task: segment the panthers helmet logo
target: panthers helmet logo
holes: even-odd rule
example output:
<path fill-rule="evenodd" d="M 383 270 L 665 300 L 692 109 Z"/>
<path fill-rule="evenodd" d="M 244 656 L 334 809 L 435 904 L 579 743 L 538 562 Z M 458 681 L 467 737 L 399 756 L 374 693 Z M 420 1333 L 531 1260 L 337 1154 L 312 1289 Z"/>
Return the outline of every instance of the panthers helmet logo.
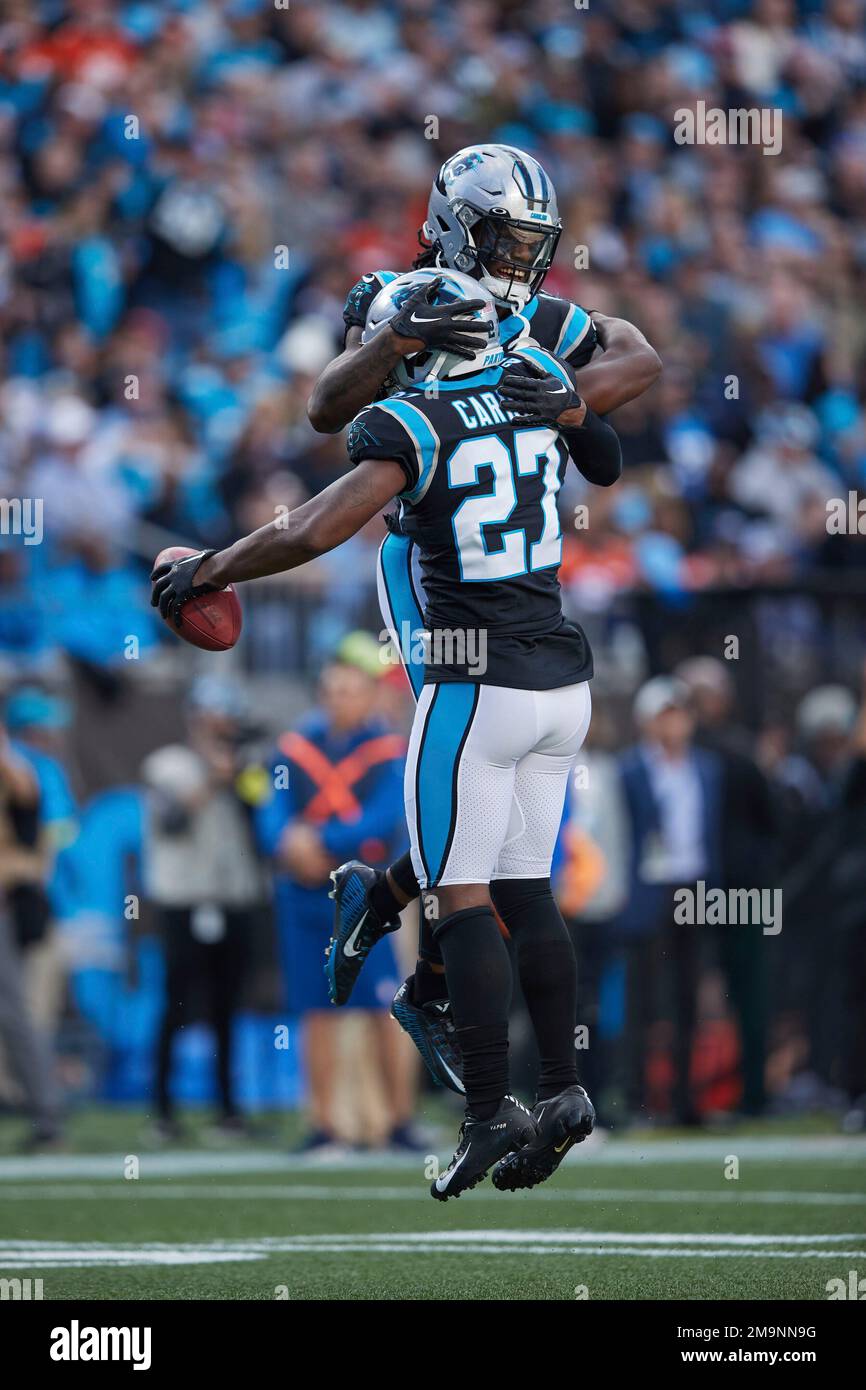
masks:
<path fill-rule="evenodd" d="M 477 166 L 481 165 L 483 161 L 481 154 L 474 152 L 466 156 L 453 160 L 443 166 L 442 175 L 443 182 L 447 185 L 451 183 L 462 174 Z"/>

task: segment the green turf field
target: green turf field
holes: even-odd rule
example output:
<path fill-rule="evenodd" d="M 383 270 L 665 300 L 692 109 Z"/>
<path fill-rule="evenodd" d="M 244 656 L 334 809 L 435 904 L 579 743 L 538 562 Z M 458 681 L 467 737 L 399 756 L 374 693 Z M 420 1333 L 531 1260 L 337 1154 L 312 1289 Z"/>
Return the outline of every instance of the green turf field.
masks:
<path fill-rule="evenodd" d="M 430 1199 L 422 1161 L 406 1163 L 367 1156 L 330 1168 L 290 1160 L 278 1146 L 245 1145 L 221 1152 L 199 1148 L 149 1153 L 136 1143 L 141 1117 L 102 1111 L 73 1131 L 72 1152 L 34 1158 L 15 1158 L 6 1136 L 0 1163 L 0 1279 L 41 1279 L 44 1299 L 474 1299 L 825 1299 L 828 1279 L 866 1273 L 866 1142 L 828 1134 L 801 1134 L 791 1125 L 714 1135 L 595 1141 L 574 1154 L 550 1183 L 532 1193 L 499 1194 L 487 1183 L 447 1205 Z M 139 1161 L 139 1178 L 124 1178 L 124 1160 L 131 1155 Z M 739 1160 L 739 1178 L 726 1178 L 732 1156 Z M 443 1129 L 440 1157 L 445 1159 L 450 1131 Z"/>

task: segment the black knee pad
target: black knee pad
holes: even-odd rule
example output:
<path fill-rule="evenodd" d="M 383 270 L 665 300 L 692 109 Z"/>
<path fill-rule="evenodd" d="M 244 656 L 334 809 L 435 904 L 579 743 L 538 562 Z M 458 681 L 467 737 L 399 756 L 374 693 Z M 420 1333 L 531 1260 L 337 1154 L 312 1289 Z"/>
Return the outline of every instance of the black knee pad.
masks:
<path fill-rule="evenodd" d="M 518 947 L 523 936 L 535 942 L 545 939 L 567 938 L 567 930 L 552 893 L 550 877 L 531 879 L 496 879 L 491 884 L 491 893 L 494 904 L 510 935 Z"/>
<path fill-rule="evenodd" d="M 551 879 L 547 877 L 531 879 L 497 879 L 491 882 L 490 889 L 494 905 L 501 916 L 511 913 L 520 914 L 526 908 L 552 898 Z"/>
<path fill-rule="evenodd" d="M 438 945 L 441 941 L 441 936 L 463 921 L 480 916 L 493 916 L 490 907 L 486 906 L 475 906 L 458 910 L 444 918 L 433 927 L 433 940 Z"/>

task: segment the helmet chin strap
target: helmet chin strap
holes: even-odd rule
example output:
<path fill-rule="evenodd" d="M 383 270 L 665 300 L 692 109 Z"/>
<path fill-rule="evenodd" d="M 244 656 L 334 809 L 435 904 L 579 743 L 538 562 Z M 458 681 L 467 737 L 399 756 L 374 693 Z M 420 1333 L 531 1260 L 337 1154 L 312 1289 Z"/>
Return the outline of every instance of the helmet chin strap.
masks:
<path fill-rule="evenodd" d="M 494 290 L 491 284 L 487 282 L 485 286 L 496 301 L 497 305 L 502 307 L 510 313 L 521 313 L 531 297 L 529 286 L 525 286 L 526 294 L 522 297 L 514 296 L 514 281 L 510 287 L 511 297 L 505 298 Z M 489 277 L 494 280 L 500 277 Z M 485 284 L 483 278 L 480 283 Z"/>
<path fill-rule="evenodd" d="M 509 299 L 496 292 L 488 280 L 502 280 L 502 277 L 491 277 L 482 267 L 479 275 L 479 264 L 476 257 L 461 253 L 454 257 L 455 264 L 452 268 L 445 258 L 440 243 L 436 244 L 436 267 L 456 269 L 469 274 L 488 290 L 505 316 L 521 312 L 532 296 L 528 292 L 523 299 Z M 462 265 L 465 260 L 468 269 Z"/>
<path fill-rule="evenodd" d="M 425 379 L 433 379 L 438 380 L 441 372 L 444 367 L 448 354 L 440 350 L 434 359 L 429 369 L 425 375 Z"/>

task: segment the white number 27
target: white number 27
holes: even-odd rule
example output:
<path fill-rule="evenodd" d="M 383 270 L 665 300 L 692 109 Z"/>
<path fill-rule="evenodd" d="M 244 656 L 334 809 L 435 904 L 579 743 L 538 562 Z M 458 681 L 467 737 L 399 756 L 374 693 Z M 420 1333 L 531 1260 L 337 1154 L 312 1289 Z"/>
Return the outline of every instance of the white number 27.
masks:
<path fill-rule="evenodd" d="M 559 470 L 560 458 L 556 433 L 546 427 L 515 432 L 514 455 L 502 439 L 494 435 L 463 440 L 447 460 L 448 485 L 455 489 L 477 483 L 480 468 L 492 467 L 494 484 L 492 493 L 466 498 L 454 512 L 453 526 L 463 581 L 493 581 L 513 577 L 559 564 L 561 559 L 561 532 L 556 500 L 560 485 Z M 502 532 L 501 548 L 489 553 L 485 532 L 487 527 L 506 523 L 518 504 L 514 465 L 518 476 L 537 474 L 543 468 L 542 529 L 539 539 L 529 545 L 523 528 Z"/>

